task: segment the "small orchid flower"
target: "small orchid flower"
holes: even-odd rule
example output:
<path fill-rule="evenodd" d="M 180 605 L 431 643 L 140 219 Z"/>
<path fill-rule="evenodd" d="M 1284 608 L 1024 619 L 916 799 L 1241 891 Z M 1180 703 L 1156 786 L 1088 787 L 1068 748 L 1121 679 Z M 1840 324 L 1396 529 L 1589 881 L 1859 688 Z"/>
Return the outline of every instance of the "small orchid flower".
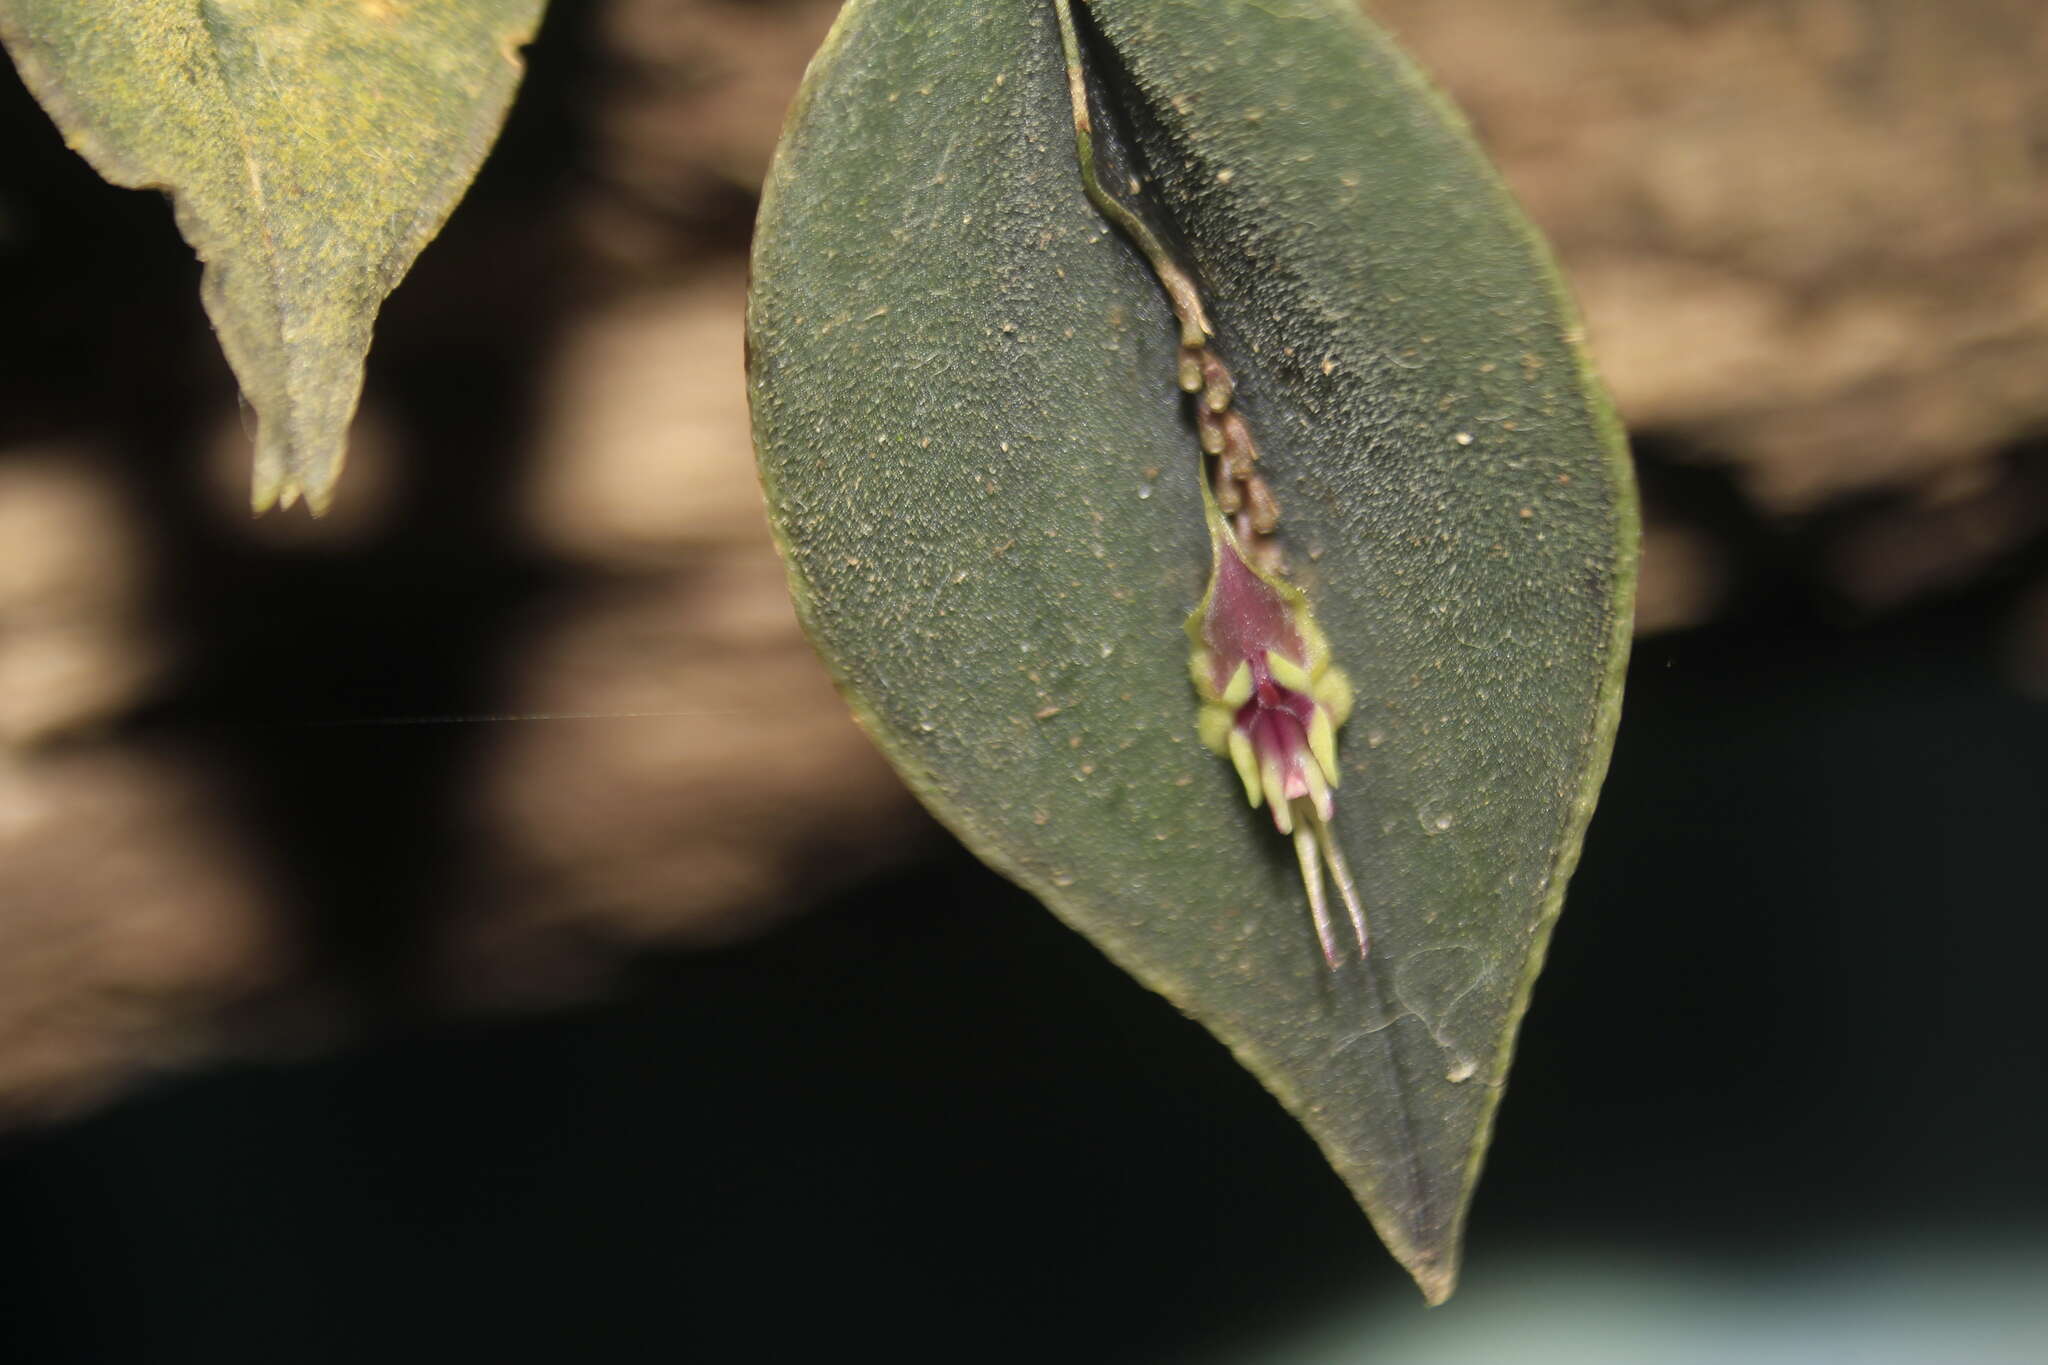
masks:
<path fill-rule="evenodd" d="M 1268 805 L 1277 829 L 1293 839 L 1324 960 L 1334 971 L 1352 952 L 1339 949 L 1325 893 L 1323 871 L 1326 865 L 1343 902 L 1360 961 L 1370 950 L 1365 918 L 1348 866 L 1329 828 L 1338 773 L 1335 732 L 1350 715 L 1354 695 L 1347 675 L 1332 663 L 1329 646 L 1301 591 L 1256 567 L 1249 559 L 1212 498 L 1205 495 L 1214 561 L 1205 597 L 1185 624 L 1192 646 L 1191 678 L 1201 701 L 1197 725 L 1204 744 L 1233 762 L 1252 806 Z"/>

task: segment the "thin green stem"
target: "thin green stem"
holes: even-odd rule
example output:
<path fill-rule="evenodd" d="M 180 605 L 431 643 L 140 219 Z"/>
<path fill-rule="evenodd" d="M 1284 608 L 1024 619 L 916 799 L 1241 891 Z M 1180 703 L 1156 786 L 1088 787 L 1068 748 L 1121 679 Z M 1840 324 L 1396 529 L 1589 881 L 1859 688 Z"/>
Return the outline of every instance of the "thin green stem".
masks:
<path fill-rule="evenodd" d="M 1162 241 L 1135 209 L 1117 197 L 1104 182 L 1096 154 L 1090 92 L 1072 0 L 1053 0 L 1064 52 L 1079 166 L 1086 196 L 1101 215 L 1115 225 L 1148 261 L 1177 319 L 1180 331 L 1179 386 L 1195 398 L 1194 414 L 1200 449 L 1211 461 L 1204 483 L 1211 488 L 1220 513 L 1231 518 L 1238 538 L 1267 570 L 1280 568 L 1280 553 L 1271 538 L 1279 520 L 1279 507 L 1267 483 L 1257 470 L 1258 449 L 1241 415 L 1233 407 L 1235 385 L 1227 367 L 1208 342 L 1214 332 L 1192 275 L 1173 258 Z"/>
<path fill-rule="evenodd" d="M 1093 124 L 1081 49 L 1070 0 L 1053 0 L 1064 52 L 1076 139 L 1076 150 L 1085 192 L 1098 211 L 1116 225 L 1144 255 L 1168 296 L 1181 327 L 1183 347 L 1199 348 L 1213 332 L 1191 276 L 1172 258 L 1161 241 L 1138 214 L 1115 197 L 1101 181 L 1093 146 Z"/>

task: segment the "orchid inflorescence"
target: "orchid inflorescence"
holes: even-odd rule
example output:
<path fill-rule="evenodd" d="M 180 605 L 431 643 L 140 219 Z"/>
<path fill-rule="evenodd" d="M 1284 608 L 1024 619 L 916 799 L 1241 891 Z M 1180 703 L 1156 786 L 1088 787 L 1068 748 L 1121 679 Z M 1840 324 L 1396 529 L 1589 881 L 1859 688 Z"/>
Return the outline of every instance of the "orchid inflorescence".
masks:
<path fill-rule="evenodd" d="M 1096 164 L 1090 96 L 1069 0 L 1055 0 L 1066 58 L 1080 170 L 1089 199 L 1145 256 L 1173 309 L 1180 331 L 1179 385 L 1191 396 L 1204 467 L 1203 500 L 1212 546 L 1211 576 L 1203 599 L 1185 625 L 1193 647 L 1189 669 L 1199 698 L 1198 731 L 1205 745 L 1232 761 L 1253 807 L 1267 806 L 1278 830 L 1293 840 L 1324 961 L 1333 970 L 1368 957 L 1370 936 L 1354 880 L 1330 827 L 1339 775 L 1335 735 L 1352 710 L 1353 692 L 1301 590 L 1276 575 L 1282 567 L 1276 533 L 1281 509 L 1257 466 L 1260 455 L 1235 401 L 1235 380 L 1211 343 L 1214 333 L 1195 282 L 1140 215 L 1104 186 Z M 1341 946 L 1326 892 L 1325 868 L 1344 908 L 1351 944 Z"/>
<path fill-rule="evenodd" d="M 1252 807 L 1267 806 L 1280 833 L 1292 836 L 1324 959 L 1333 970 L 1353 953 L 1339 947 L 1322 874 L 1326 865 L 1344 907 L 1358 959 L 1370 949 L 1365 917 L 1348 866 L 1330 828 L 1339 776 L 1335 734 L 1352 710 L 1353 691 L 1346 673 L 1332 663 L 1329 646 L 1301 591 L 1250 562 L 1212 497 L 1205 496 L 1213 552 L 1212 571 L 1205 597 L 1185 624 L 1191 641 L 1190 672 L 1200 703 L 1197 728 L 1205 745 L 1233 762 Z"/>

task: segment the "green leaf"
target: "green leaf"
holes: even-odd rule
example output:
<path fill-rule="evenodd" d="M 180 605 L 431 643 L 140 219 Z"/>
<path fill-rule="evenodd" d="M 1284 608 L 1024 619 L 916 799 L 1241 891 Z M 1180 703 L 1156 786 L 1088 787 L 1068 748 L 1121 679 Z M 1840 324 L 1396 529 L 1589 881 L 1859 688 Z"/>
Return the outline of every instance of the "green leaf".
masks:
<path fill-rule="evenodd" d="M 257 512 L 303 495 L 316 511 L 325 508 L 341 465 L 376 310 L 447 217 L 496 136 L 522 69 L 516 49 L 532 37 L 543 0 L 0 0 L 0 34 L 28 86 L 77 150 L 110 182 L 171 193 L 180 230 L 204 261 L 203 302 L 258 422 L 253 500 Z"/>
<path fill-rule="evenodd" d="M 852 0 L 814 65 L 791 116 L 760 214 L 750 315 L 751 386 L 762 478 L 805 625 L 873 736 L 935 813 L 985 858 L 1221 1038 L 1303 1122 L 1432 1302 L 1453 1288 L 1463 1223 L 1525 1003 L 1607 763 L 1628 637 L 1637 529 L 1622 437 L 1577 346 L 1576 324 L 1546 254 L 1453 114 L 1375 28 L 1338 0 L 1090 0 L 1091 72 L 1125 119 L 1116 155 L 1150 172 L 1141 196 L 1198 280 L 1283 513 L 1279 539 L 1358 696 L 1342 745 L 1335 831 L 1357 876 L 1376 942 L 1364 966 L 1334 974 L 1321 961 L 1290 849 L 1196 736 L 1183 625 L 1211 565 L 1192 422 L 1175 382 L 1176 326 L 1147 264 L 1084 198 L 1052 0 Z"/>

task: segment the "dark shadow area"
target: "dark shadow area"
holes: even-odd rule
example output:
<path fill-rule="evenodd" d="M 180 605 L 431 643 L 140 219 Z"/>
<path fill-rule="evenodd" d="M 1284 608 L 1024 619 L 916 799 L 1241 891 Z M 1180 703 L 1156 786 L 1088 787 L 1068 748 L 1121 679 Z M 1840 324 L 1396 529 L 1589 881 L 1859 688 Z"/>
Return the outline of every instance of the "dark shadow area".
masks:
<path fill-rule="evenodd" d="M 10 1235 L 5 1357 L 29 1360 L 491 1359 L 788 1358 L 868 1347 L 901 1359 L 1167 1361 L 1267 1330 L 1371 1286 L 1399 1305 L 1406 1291 L 1308 1142 L 1210 1040 L 991 875 L 957 856 L 884 883 L 748 948 L 650 964 L 618 1003 L 542 1020 L 410 1034 L 344 1057 L 188 1080 L 17 1148 L 0 1177 Z M 1475 1216 L 1467 1281 L 1549 1244 L 1606 1247 L 1729 1265 L 1882 1235 L 2040 1236 L 2048 1206 L 2037 1163 L 2048 1134 L 2032 976 L 2047 949 L 2033 853 L 2048 815 L 2048 715 L 2003 693 L 1984 666 L 1988 595 L 1859 634 L 1830 633 L 1796 612 L 1644 644 L 1610 786 L 1531 1017 Z"/>

